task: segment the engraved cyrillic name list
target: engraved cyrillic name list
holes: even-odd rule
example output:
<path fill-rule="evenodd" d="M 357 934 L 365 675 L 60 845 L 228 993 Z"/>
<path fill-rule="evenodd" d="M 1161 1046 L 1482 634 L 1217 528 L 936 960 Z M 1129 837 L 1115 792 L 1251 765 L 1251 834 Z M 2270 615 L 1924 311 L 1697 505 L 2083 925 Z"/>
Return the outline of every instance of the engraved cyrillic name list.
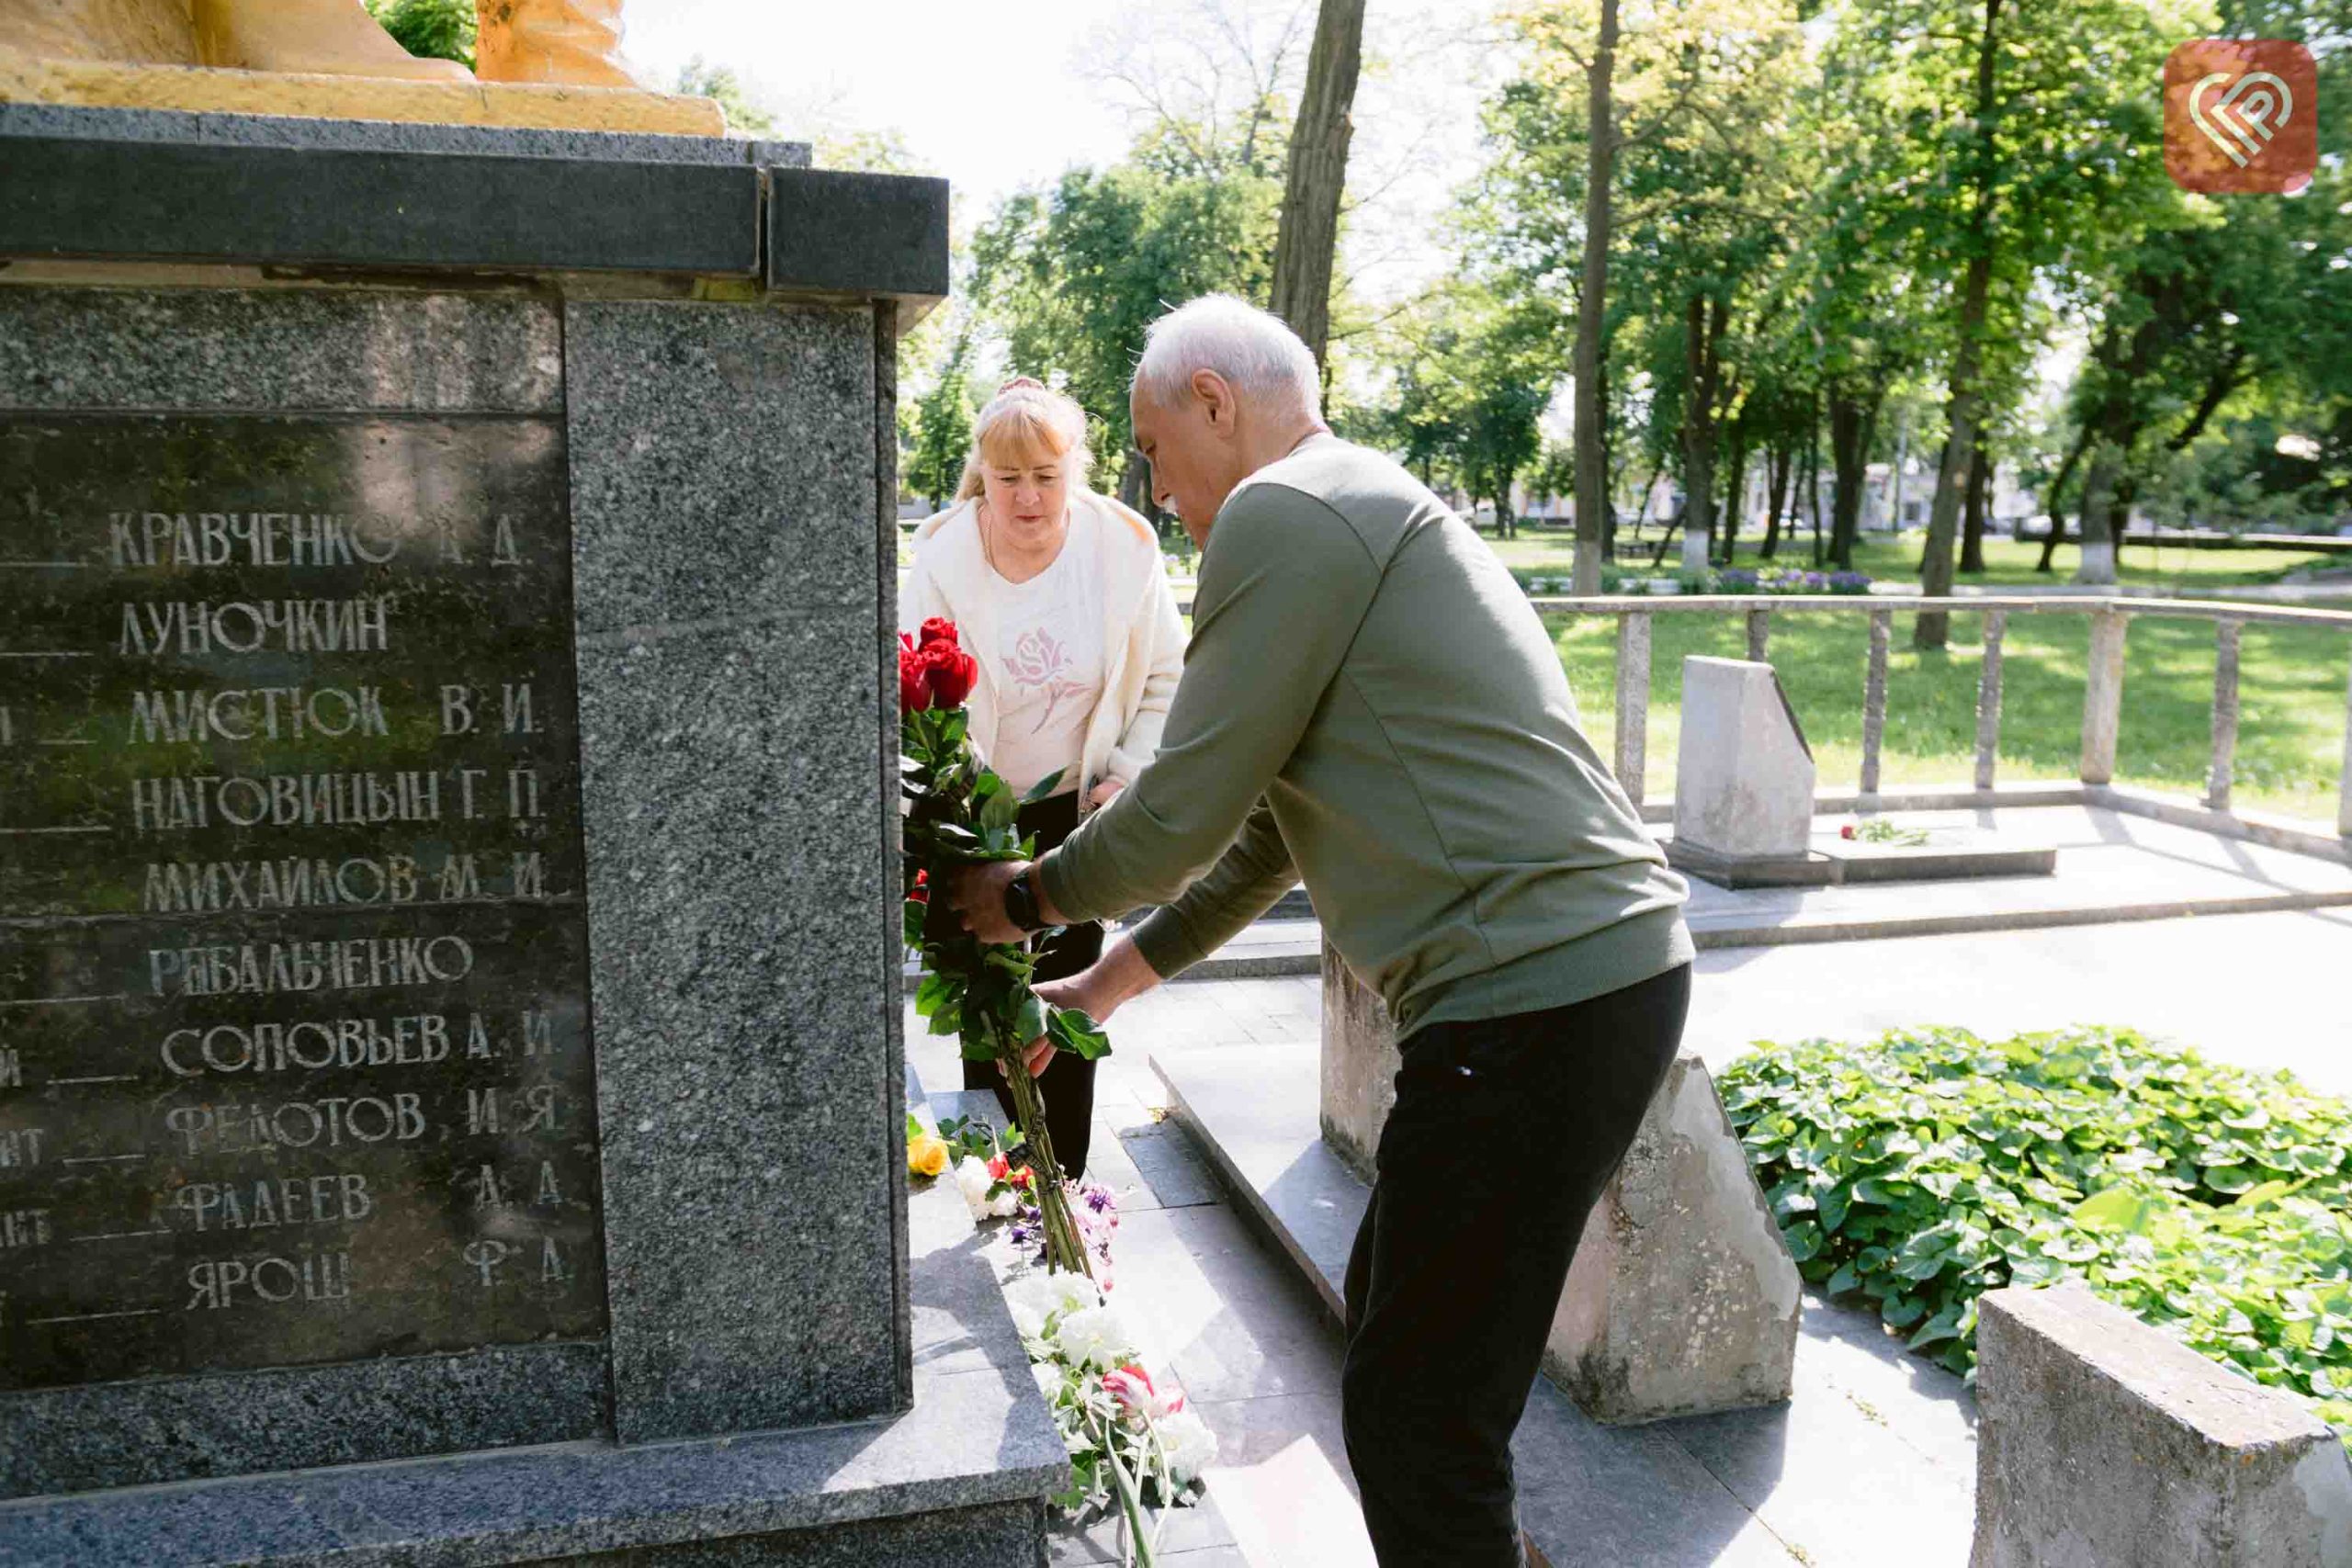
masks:
<path fill-rule="evenodd" d="M 565 467 L 559 423 L 535 419 L 10 415 L 0 425 L 0 1390 L 590 1337 L 604 1332 L 593 1066 L 588 1036 Z"/>

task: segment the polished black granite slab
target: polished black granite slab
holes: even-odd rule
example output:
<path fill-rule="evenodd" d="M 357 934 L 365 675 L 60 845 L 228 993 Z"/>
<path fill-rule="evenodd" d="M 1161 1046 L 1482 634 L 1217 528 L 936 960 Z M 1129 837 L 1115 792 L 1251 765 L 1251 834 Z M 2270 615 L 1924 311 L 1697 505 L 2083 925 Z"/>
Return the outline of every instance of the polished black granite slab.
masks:
<path fill-rule="evenodd" d="M 589 1043 L 564 443 L 557 421 L 530 417 L 41 414 L 0 415 L 0 1392 L 52 1389 L 139 1378 L 596 1338 L 605 1329 L 594 1082 Z"/>

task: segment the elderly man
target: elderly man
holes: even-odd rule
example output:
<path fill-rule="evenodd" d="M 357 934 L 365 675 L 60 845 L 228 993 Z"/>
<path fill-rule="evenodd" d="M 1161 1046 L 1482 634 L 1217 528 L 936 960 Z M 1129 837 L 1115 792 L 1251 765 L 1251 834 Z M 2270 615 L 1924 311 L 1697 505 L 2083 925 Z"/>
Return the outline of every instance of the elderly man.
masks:
<path fill-rule="evenodd" d="M 1396 1102 L 1379 1144 L 1375 1190 L 1348 1268 L 1343 1426 L 1371 1538 L 1385 1568 L 1522 1563 L 1508 1443 L 1521 1414 L 1584 1222 L 1676 1053 L 1687 1005 L 1692 949 L 1680 913 L 1686 892 L 1583 733 L 1551 638 L 1507 572 L 1470 528 L 1393 461 L 1334 436 L 1319 417 L 1317 365 L 1280 321 L 1231 299 L 1204 298 L 1157 321 L 1132 387 L 1133 425 L 1161 504 L 1172 504 L 1202 551 L 1193 636 L 1159 755 L 1125 792 L 1042 862 L 978 868 L 949 890 L 970 927 L 989 940 L 1164 904 L 1081 975 L 1041 992 L 1101 1018 L 1218 947 L 1303 878 L 1329 939 L 1354 972 L 1380 990 L 1403 1038 Z"/>

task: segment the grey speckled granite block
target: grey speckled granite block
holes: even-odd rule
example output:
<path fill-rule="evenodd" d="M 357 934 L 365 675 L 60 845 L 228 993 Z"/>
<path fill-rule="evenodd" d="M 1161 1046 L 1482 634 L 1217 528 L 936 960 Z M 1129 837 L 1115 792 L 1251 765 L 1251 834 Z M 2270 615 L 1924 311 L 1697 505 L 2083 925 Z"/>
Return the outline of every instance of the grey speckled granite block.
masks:
<path fill-rule="evenodd" d="M 490 1347 L 460 1355 L 390 1359 L 314 1367 L 146 1380 L 0 1394 L 0 1498 L 407 1458 L 421 1454 L 590 1438 L 605 1428 L 605 1351 L 601 1343 Z"/>
<path fill-rule="evenodd" d="M 49 410 L 105 409 L 552 413 L 563 408 L 561 322 L 554 304 L 516 295 L 315 290 L 119 289 L 0 288 L 0 407 Z"/>
<path fill-rule="evenodd" d="M 318 149 L 485 154 L 688 164 L 806 167 L 810 156 L 808 143 L 659 134 L 451 125 L 14 103 L 0 104 L 0 136 L 78 137 L 98 140 Z"/>
<path fill-rule="evenodd" d="M 892 429 L 875 395 L 872 311 L 574 301 L 566 309 L 582 765 L 617 1434 L 630 1442 L 851 1418 L 903 1407 L 908 1378 L 899 1065 L 890 1052 L 896 992 L 886 968 L 889 820 L 876 806 L 887 733 L 876 555 L 876 446 Z"/>
<path fill-rule="evenodd" d="M 1035 1568 L 1044 1561 L 1042 1499 L 1067 1483 L 1067 1454 L 1024 1362 L 1007 1309 L 953 1187 L 938 1184 L 914 1195 L 913 1292 L 928 1307 L 910 1411 L 885 1420 L 625 1449 L 587 1443 L 0 1504 L 0 1568 L 404 1568 L 564 1562 L 582 1568 Z"/>
<path fill-rule="evenodd" d="M 580 630 L 585 634 L 680 622 L 697 624 L 798 614 L 821 605 L 876 612 L 875 318 L 864 308 L 783 310 L 672 302 L 571 302 L 564 307 Z"/>

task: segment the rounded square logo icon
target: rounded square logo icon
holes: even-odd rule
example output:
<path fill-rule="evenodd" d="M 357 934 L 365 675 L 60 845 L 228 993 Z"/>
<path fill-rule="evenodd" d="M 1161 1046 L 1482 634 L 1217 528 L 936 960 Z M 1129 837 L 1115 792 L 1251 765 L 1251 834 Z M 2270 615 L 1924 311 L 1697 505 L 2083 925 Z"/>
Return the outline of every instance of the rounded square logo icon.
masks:
<path fill-rule="evenodd" d="M 2173 181 L 2186 190 L 2210 193 L 2290 193 L 2309 185 L 2317 164 L 2317 74 L 2313 57 L 2302 44 L 2289 40 L 2203 39 L 2181 43 L 2165 61 L 2164 93 L 2165 166 Z"/>

